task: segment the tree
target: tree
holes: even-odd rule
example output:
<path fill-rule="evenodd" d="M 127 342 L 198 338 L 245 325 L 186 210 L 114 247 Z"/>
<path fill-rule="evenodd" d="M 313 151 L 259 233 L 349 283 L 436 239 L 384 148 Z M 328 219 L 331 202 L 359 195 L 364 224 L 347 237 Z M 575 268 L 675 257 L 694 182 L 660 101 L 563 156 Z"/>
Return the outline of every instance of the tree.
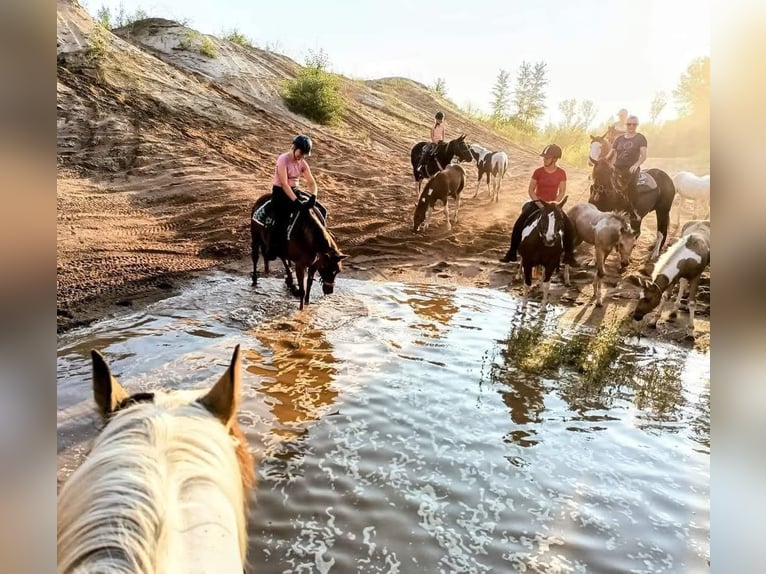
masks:
<path fill-rule="evenodd" d="M 112 27 L 111 17 L 111 13 L 110 9 L 106 6 L 103 5 L 98 9 L 96 17 L 97 21 L 105 28 L 110 31 Z"/>
<path fill-rule="evenodd" d="M 493 99 L 491 104 L 492 118 L 498 120 L 505 118 L 507 115 L 510 98 L 510 84 L 509 86 L 510 73 L 504 69 L 500 69 L 494 86 L 492 92 Z"/>
<path fill-rule="evenodd" d="M 576 120 L 576 106 L 577 102 L 576 99 L 567 99 L 559 102 L 559 109 L 562 115 L 562 126 L 567 129 L 574 127 Z"/>
<path fill-rule="evenodd" d="M 709 115 L 710 101 L 710 57 L 702 57 L 694 60 L 690 63 L 686 71 L 681 77 L 678 85 L 673 93 L 677 103 L 678 110 L 682 116 Z"/>
<path fill-rule="evenodd" d="M 654 97 L 651 103 L 650 108 L 650 116 L 652 124 L 656 124 L 657 119 L 662 112 L 666 106 L 667 100 L 664 92 L 657 92 Z"/>
<path fill-rule="evenodd" d="M 584 100 L 579 104 L 578 121 L 578 127 L 584 131 L 587 131 L 595 119 L 597 111 L 595 104 L 592 100 Z"/>
<path fill-rule="evenodd" d="M 547 65 L 544 61 L 533 64 L 524 61 L 517 76 L 517 83 L 513 101 L 516 108 L 516 112 L 511 120 L 523 131 L 532 132 L 537 129 L 537 122 L 545 110 L 545 94 L 544 89 L 548 82 L 546 77 Z"/>
<path fill-rule="evenodd" d="M 439 96 L 443 98 L 446 94 L 446 83 L 444 78 L 440 77 L 436 79 L 434 84 L 432 88 L 435 93 Z"/>

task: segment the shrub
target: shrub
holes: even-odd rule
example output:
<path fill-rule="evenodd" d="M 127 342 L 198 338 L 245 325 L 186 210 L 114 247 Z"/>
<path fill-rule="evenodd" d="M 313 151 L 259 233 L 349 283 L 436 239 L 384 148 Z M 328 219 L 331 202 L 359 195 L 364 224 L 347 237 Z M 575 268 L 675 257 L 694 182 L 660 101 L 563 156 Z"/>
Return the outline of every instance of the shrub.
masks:
<path fill-rule="evenodd" d="M 211 39 L 207 36 L 205 36 L 202 41 L 199 47 L 199 52 L 200 54 L 209 58 L 215 58 L 217 55 L 217 51 L 215 45 Z"/>
<path fill-rule="evenodd" d="M 253 46 L 251 40 L 235 28 L 230 31 L 224 34 L 223 37 L 224 40 L 237 44 L 243 47 L 252 48 Z"/>
<path fill-rule="evenodd" d="M 304 116 L 321 124 L 336 124 L 340 119 L 345 109 L 345 105 L 340 90 L 340 83 L 338 77 L 325 71 L 319 67 L 303 68 L 296 78 L 287 82 L 282 95 L 288 108 L 293 112 Z"/>

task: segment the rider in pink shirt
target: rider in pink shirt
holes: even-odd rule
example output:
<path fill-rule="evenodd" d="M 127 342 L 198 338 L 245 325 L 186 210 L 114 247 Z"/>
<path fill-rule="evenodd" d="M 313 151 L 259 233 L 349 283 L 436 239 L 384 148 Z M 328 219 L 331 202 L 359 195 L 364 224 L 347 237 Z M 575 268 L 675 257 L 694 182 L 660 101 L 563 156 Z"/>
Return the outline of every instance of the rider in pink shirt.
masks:
<path fill-rule="evenodd" d="M 440 111 L 435 114 L 435 125 L 430 130 L 430 137 L 431 141 L 424 146 L 421 155 L 417 170 L 420 171 L 422 167 L 435 152 L 439 143 L 445 140 L 445 127 L 443 123 L 444 117 L 444 113 Z"/>

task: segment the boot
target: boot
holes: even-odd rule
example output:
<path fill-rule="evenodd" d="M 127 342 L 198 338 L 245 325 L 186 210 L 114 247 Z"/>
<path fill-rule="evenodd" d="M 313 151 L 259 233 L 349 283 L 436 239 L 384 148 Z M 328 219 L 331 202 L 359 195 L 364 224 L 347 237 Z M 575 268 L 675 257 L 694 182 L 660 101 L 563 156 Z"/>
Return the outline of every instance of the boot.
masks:
<path fill-rule="evenodd" d="M 517 255 L 515 251 L 511 249 L 510 248 L 502 258 L 499 258 L 499 262 L 506 263 L 512 262 L 516 262 L 517 260 Z"/>

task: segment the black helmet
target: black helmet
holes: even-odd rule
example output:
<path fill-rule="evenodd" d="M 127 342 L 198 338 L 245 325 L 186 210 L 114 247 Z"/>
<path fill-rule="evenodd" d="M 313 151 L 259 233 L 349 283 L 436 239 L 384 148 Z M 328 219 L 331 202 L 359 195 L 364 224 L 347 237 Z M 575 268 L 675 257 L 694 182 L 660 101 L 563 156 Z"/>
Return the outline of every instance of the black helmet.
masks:
<path fill-rule="evenodd" d="M 540 155 L 541 156 L 546 158 L 550 157 L 558 159 L 562 158 L 562 150 L 558 145 L 554 144 L 550 144 L 545 147 Z"/>
<path fill-rule="evenodd" d="M 301 134 L 296 136 L 292 142 L 294 147 L 302 152 L 304 156 L 308 156 L 311 154 L 312 146 L 312 141 L 310 137 L 306 135 Z"/>
<path fill-rule="evenodd" d="M 444 116 L 443 112 L 440 111 L 435 114 L 435 119 L 439 120 L 443 120 L 444 118 Z"/>

